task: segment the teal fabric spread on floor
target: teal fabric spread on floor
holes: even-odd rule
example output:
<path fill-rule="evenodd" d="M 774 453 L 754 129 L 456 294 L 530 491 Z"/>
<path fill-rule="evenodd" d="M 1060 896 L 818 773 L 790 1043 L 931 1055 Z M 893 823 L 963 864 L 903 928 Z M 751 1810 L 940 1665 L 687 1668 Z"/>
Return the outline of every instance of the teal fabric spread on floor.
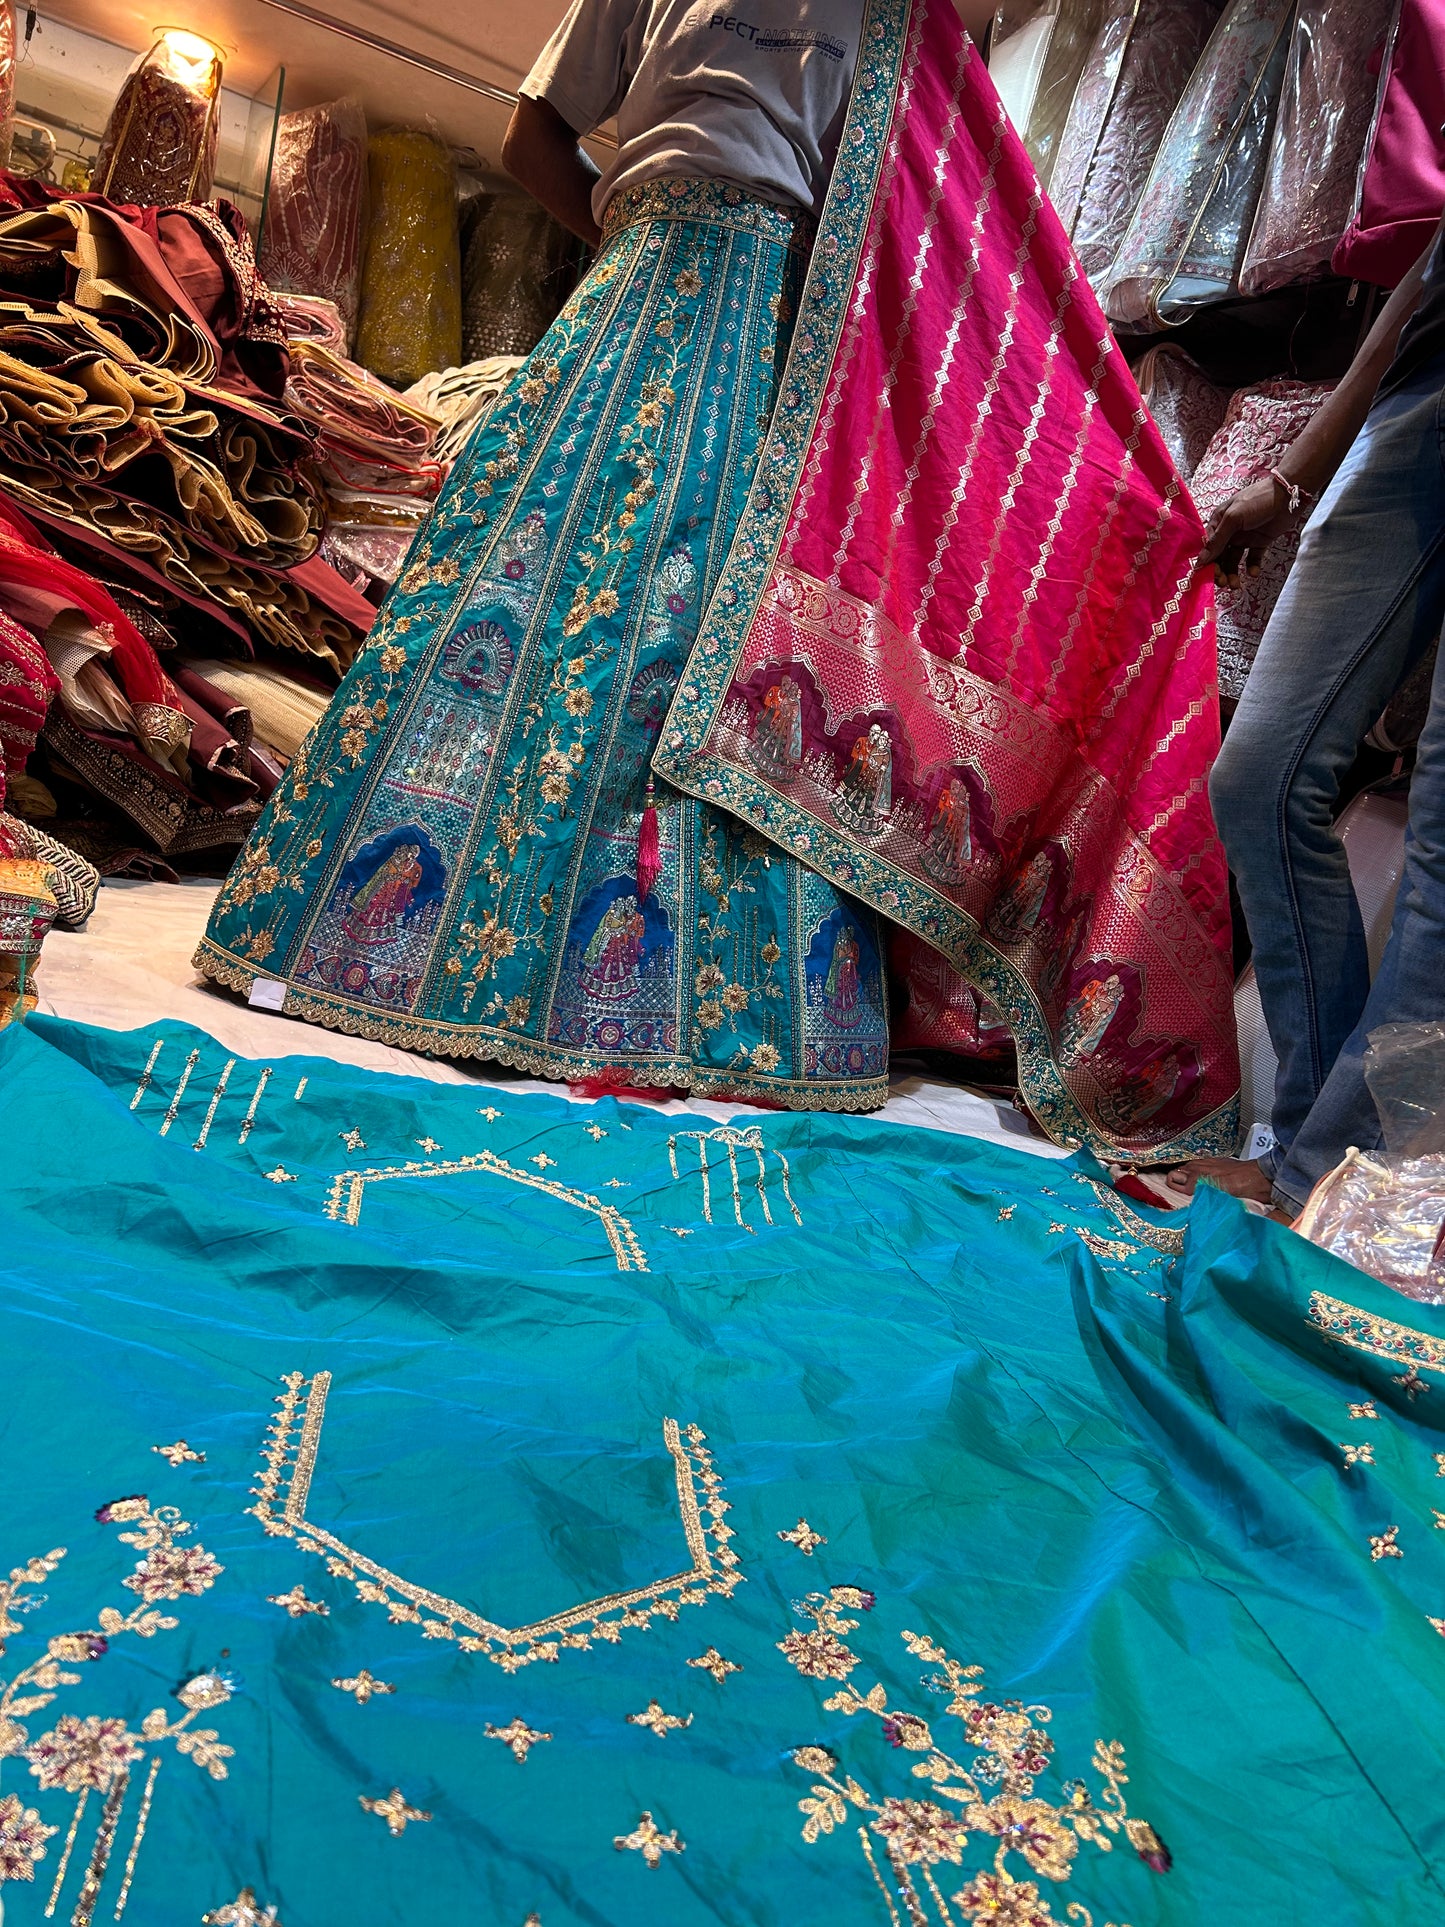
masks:
<path fill-rule="evenodd" d="M 738 1122 L 370 1075 L 300 1057 L 249 1063 L 183 1025 L 117 1035 L 41 1018 L 0 1038 L 0 1125 L 10 1152 L 0 1219 L 6 1492 L 0 1588 L 0 1875 L 6 1926 L 127 1919 L 140 1927 L 261 1927 L 385 1927 L 402 1920 L 552 1927 L 1110 1922 L 1146 1927 L 1423 1921 L 1442 1915 L 1445 1580 L 1445 1314 L 1409 1303 L 1213 1192 L 1196 1200 L 1182 1256 L 1176 1226 L 1106 1198 L 1097 1171 L 939 1134 L 808 1114 Z"/>

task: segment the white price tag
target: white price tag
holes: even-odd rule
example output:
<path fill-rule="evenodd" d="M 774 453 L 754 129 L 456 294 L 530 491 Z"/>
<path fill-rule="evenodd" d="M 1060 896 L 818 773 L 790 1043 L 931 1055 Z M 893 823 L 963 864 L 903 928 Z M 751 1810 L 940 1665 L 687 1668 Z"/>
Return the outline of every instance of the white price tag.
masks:
<path fill-rule="evenodd" d="M 284 1006 L 287 986 L 283 981 L 259 978 L 254 981 L 247 1001 L 252 1008 L 280 1012 L 284 1010 Z"/>
<path fill-rule="evenodd" d="M 1263 1122 L 1255 1122 L 1249 1131 L 1241 1155 L 1245 1161 L 1257 1161 L 1276 1146 L 1276 1139 L 1270 1127 Z"/>

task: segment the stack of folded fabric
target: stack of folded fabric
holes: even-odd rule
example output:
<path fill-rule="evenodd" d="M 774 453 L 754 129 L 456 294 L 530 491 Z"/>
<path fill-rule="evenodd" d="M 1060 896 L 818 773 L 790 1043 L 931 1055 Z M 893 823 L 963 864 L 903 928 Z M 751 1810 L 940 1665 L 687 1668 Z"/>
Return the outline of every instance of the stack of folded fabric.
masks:
<path fill-rule="evenodd" d="M 187 683 L 187 672 L 178 661 L 174 678 L 164 670 L 152 645 L 101 585 L 65 560 L 23 516 L 0 501 L 0 670 L 9 700 L 0 728 L 9 767 L 12 811 L 109 871 L 127 867 L 138 850 L 165 859 L 194 851 L 233 848 L 243 841 L 281 772 L 273 757 L 249 757 L 249 728 L 240 740 L 219 728 L 215 708 L 235 709 L 220 697 L 209 707 Z M 33 770 L 25 766 L 39 736 Z"/>
<path fill-rule="evenodd" d="M 326 492 L 327 525 L 323 556 L 334 568 L 374 590 L 384 590 L 395 578 L 416 531 L 426 519 L 446 471 L 435 450 L 440 421 L 437 414 L 400 395 L 356 363 L 313 339 L 293 339 L 290 346 L 291 378 L 285 395 L 292 411 L 314 428 Z"/>
<path fill-rule="evenodd" d="M 441 426 L 432 449 L 433 459 L 445 470 L 449 470 L 477 429 L 489 418 L 526 357 L 510 354 L 500 354 L 424 377 L 405 392 L 407 400 L 440 420 Z"/>
<path fill-rule="evenodd" d="M 0 266 L 0 485 L 16 504 L 83 551 L 90 570 L 165 609 L 189 607 L 229 630 L 242 650 L 259 641 L 298 651 L 344 671 L 369 623 L 369 609 L 317 559 L 324 511 L 309 427 L 285 409 L 286 334 L 254 267 L 244 224 L 223 202 L 213 208 L 117 209 L 95 197 L 44 200 L 48 190 L 0 176 Z"/>

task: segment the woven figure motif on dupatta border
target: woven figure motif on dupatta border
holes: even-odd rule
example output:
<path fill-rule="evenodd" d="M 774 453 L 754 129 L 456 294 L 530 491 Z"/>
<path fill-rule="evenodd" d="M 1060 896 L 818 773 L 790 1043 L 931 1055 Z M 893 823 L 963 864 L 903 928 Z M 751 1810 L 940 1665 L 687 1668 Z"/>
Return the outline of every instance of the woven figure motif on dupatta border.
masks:
<path fill-rule="evenodd" d="M 855 94 L 760 475 L 661 740 L 655 767 L 690 792 L 720 804 L 942 953 L 975 995 L 980 1036 L 1008 1022 L 1030 1108 L 1060 1141 L 1156 1159 L 1235 1144 L 1237 1078 L 1225 865 L 1208 810 L 1207 773 L 1219 746 L 1212 589 L 1195 575 L 1202 528 L 1031 166 L 947 0 L 874 0 Z"/>

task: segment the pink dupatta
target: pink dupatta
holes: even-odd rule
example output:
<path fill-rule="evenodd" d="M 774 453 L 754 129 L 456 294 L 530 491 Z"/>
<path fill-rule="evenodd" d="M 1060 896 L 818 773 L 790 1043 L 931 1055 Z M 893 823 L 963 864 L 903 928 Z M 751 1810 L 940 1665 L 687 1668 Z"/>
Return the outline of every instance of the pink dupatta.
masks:
<path fill-rule="evenodd" d="M 976 1001 L 979 1030 L 1007 1022 L 1029 1107 L 1058 1141 L 1153 1161 L 1236 1146 L 1238 1087 L 1226 870 L 1209 811 L 1206 779 L 1219 745 L 1212 588 L 1195 575 L 1201 524 L 987 75 L 947 0 L 871 0 L 852 104 L 770 436 L 753 491 L 658 751 L 657 770 L 685 789 L 719 803 L 920 939 L 918 980 L 955 1025 L 961 997 Z"/>

